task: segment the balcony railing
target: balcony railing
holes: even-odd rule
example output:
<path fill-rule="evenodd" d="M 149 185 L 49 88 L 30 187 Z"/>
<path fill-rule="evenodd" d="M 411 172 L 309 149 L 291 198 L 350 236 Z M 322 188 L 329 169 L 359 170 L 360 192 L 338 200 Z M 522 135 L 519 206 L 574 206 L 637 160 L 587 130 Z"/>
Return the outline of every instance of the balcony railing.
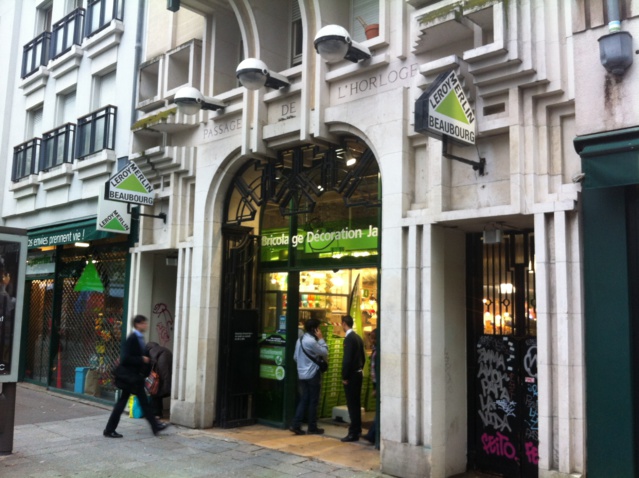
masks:
<path fill-rule="evenodd" d="M 110 105 L 78 119 L 76 141 L 76 158 L 81 159 L 96 152 L 106 149 L 114 150 L 117 107 Z"/>
<path fill-rule="evenodd" d="M 89 0 L 87 6 L 85 28 L 85 36 L 89 37 L 97 33 L 110 24 L 113 19 L 122 20 L 123 18 L 123 8 L 124 0 Z"/>
<path fill-rule="evenodd" d="M 23 47 L 23 56 L 22 63 L 21 78 L 25 78 L 38 70 L 41 65 L 46 65 L 49 60 L 50 46 L 50 32 L 44 32 Z"/>
<path fill-rule="evenodd" d="M 74 158 L 75 136 L 76 125 L 72 123 L 68 123 L 43 134 L 39 171 L 47 171 L 55 167 L 64 163 L 72 163 Z"/>
<path fill-rule="evenodd" d="M 85 11 L 83 8 L 78 8 L 53 25 L 51 35 L 51 60 L 69 51 L 73 44 L 80 45 L 83 37 L 83 30 Z"/>
<path fill-rule="evenodd" d="M 12 182 L 17 182 L 21 179 L 33 174 L 36 174 L 38 162 L 40 155 L 41 138 L 34 138 L 13 148 L 14 152 L 12 172 Z"/>

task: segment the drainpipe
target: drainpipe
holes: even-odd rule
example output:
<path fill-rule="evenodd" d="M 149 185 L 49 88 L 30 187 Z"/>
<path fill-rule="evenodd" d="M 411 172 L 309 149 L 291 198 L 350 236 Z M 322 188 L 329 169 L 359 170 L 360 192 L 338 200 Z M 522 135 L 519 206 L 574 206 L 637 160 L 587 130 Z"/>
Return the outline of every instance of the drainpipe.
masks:
<path fill-rule="evenodd" d="M 607 0 L 607 9 L 609 22 L 608 25 L 609 29 L 609 33 L 615 33 L 621 31 L 621 24 L 619 3 L 618 0 Z"/>
<path fill-rule="evenodd" d="M 609 33 L 599 38 L 600 54 L 600 59 L 601 63 L 608 72 L 616 76 L 622 76 L 625 72 L 633 63 L 632 39 L 632 35 L 628 32 L 621 30 L 621 24 L 619 2 L 618 0 L 607 0 L 607 6 L 609 21 Z"/>
<path fill-rule="evenodd" d="M 137 113 L 136 109 L 137 101 L 137 96 L 139 87 L 138 74 L 142 56 L 142 41 L 144 28 L 144 13 L 146 10 L 146 0 L 139 0 L 138 6 L 137 24 L 133 76 L 134 75 L 133 82 L 134 86 L 131 104 L 131 120 L 130 124 L 133 125 L 137 120 Z"/>

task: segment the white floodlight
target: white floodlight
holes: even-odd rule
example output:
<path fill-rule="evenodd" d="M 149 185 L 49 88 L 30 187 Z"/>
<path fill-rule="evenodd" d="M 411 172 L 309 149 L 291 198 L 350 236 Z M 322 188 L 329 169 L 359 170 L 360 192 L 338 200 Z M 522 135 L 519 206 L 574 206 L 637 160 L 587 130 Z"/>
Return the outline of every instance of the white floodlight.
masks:
<path fill-rule="evenodd" d="M 365 46 L 353 41 L 352 40 L 348 31 L 344 28 L 338 25 L 327 25 L 319 30 L 315 37 L 314 42 L 316 50 L 325 61 L 329 62 L 333 62 L 345 59 L 355 63 L 359 61 L 371 58 L 370 50 Z"/>
<path fill-rule="evenodd" d="M 181 112 L 187 115 L 193 115 L 201 110 L 216 110 L 225 108 L 227 104 L 222 101 L 212 97 L 205 97 L 198 89 L 191 87 L 184 87 L 179 89 L 176 93 L 173 101 Z"/>
<path fill-rule="evenodd" d="M 269 71 L 267 65 L 260 60 L 253 58 L 247 58 L 240 63 L 236 70 L 236 76 L 244 87 L 250 90 L 257 90 L 263 86 L 270 88 L 277 89 L 291 85 L 285 76 L 278 73 Z"/>

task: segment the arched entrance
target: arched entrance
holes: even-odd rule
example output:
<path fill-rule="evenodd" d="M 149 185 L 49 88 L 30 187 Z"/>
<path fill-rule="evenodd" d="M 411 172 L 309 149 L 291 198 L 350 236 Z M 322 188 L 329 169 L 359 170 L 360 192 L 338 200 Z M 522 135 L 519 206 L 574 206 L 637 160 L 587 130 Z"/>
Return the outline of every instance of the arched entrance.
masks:
<path fill-rule="evenodd" d="M 216 423 L 223 427 L 240 426 L 258 421 L 281 427 L 287 427 L 295 407 L 297 374 L 292 355 L 300 324 L 312 316 L 322 321 L 329 348 L 330 370 L 324 374 L 319 417 L 330 417 L 334 408 L 345 402 L 339 373 L 341 362 L 341 316 L 348 313 L 355 318 L 357 332 L 366 339 L 377 325 L 377 305 L 380 258 L 381 186 L 378 164 L 371 150 L 357 138 L 347 137 L 337 146 L 306 145 L 280 151 L 276 159 L 249 160 L 235 176 L 226 199 L 223 232 L 222 296 L 220 330 L 220 361 Z M 362 396 L 365 409 L 373 411 L 376 403 L 366 378 Z"/>

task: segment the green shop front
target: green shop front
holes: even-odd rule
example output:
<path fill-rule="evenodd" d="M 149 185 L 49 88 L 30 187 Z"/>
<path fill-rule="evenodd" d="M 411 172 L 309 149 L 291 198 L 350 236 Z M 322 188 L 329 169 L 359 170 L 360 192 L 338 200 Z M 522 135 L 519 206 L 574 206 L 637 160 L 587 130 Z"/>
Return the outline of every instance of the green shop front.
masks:
<path fill-rule="evenodd" d="M 21 376 L 23 380 L 61 391 L 93 398 L 111 401 L 115 398 L 115 388 L 112 383 L 110 371 L 119 356 L 127 298 L 128 236 L 96 230 L 96 218 L 82 220 L 28 231 L 28 250 L 23 323 L 24 327 L 21 363 Z"/>
<path fill-rule="evenodd" d="M 585 322 L 586 397 L 588 476 L 638 476 L 639 470 L 639 310 L 639 127 L 578 137 L 574 140 L 575 148 L 581 157 L 584 176 L 582 197 L 583 223 Z"/>
<path fill-rule="evenodd" d="M 279 427 L 289 426 L 297 398 L 297 371 L 293 356 L 296 342 L 301 335 L 304 321 L 311 318 L 319 319 L 329 349 L 329 369 L 323 376 L 319 413 L 320 418 L 331 418 L 334 408 L 346 404 L 340 375 L 343 344 L 342 315 L 349 314 L 355 319 L 355 330 L 364 338 L 369 356 L 371 352 L 370 333 L 381 325 L 378 320 L 381 206 L 379 169 L 371 150 L 354 138 L 345 138 L 342 144 L 331 147 L 306 146 L 280 152 L 276 159 L 250 161 L 237 173 L 227 196 L 225 222 L 222 230 L 224 239 L 220 362 L 218 392 L 217 425 L 230 427 L 259 422 Z M 372 414 L 376 405 L 370 378 L 370 360 L 367 360 L 361 405 Z"/>

